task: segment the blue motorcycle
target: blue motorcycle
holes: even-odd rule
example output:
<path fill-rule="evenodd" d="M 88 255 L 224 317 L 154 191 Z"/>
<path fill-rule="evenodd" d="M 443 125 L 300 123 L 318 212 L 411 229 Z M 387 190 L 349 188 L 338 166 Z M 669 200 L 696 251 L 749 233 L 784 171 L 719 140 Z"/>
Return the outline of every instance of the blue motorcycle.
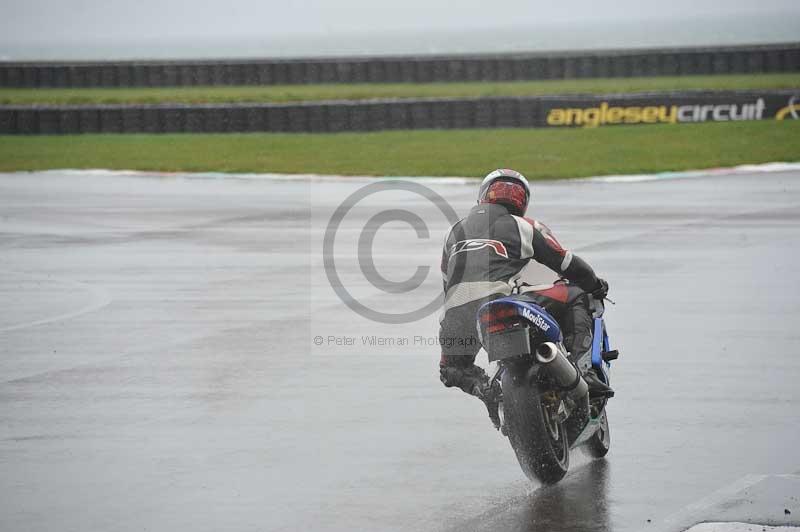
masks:
<path fill-rule="evenodd" d="M 496 398 L 497 410 L 493 421 L 508 438 L 522 469 L 527 476 L 547 484 L 558 482 L 568 471 L 570 450 L 582 445 L 593 457 L 604 457 L 610 449 L 610 430 L 606 410 L 607 398 L 590 398 L 587 385 L 581 374 L 594 368 L 602 382 L 609 383 L 609 363 L 618 357 L 618 352 L 610 348 L 603 316 L 605 308 L 602 299 L 591 298 L 594 325 L 592 348 L 577 360 L 577 366 L 568 360 L 560 327 L 548 312 L 523 293 L 497 299 L 481 306 L 477 315 L 479 336 L 490 362 L 498 365 L 489 380 Z"/>

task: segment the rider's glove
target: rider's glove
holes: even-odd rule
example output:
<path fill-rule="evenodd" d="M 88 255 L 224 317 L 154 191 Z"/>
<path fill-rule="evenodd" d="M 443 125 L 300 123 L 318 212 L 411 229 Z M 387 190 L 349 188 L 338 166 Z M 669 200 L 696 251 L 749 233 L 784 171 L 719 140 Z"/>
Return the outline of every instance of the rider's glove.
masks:
<path fill-rule="evenodd" d="M 606 297 L 609 291 L 609 286 L 608 282 L 601 278 L 598 278 L 596 287 L 591 293 L 594 298 L 602 300 Z"/>

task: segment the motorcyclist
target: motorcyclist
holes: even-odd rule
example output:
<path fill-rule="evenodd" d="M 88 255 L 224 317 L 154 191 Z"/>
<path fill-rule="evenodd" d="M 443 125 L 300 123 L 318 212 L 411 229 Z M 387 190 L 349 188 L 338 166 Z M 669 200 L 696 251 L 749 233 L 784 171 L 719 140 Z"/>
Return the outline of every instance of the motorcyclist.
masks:
<path fill-rule="evenodd" d="M 522 174 L 510 169 L 498 169 L 487 175 L 480 186 L 477 205 L 471 209 L 468 215 L 450 228 L 445 239 L 441 264 L 445 294 L 444 311 L 440 320 L 440 339 L 442 350 L 440 365 L 440 379 L 446 387 L 457 387 L 484 400 L 492 416 L 493 396 L 486 373 L 473 362 L 481 346 L 477 335 L 476 316 L 478 308 L 488 301 L 511 294 L 513 289 L 522 287 L 526 294 L 555 317 L 561 325 L 565 346 L 573 363 L 592 346 L 592 321 L 589 294 L 602 298 L 608 293 L 608 283 L 596 276 L 592 268 L 581 258 L 562 247 L 549 228 L 540 222 L 524 217 L 530 200 L 530 186 Z M 613 391 L 590 369 L 583 374 L 593 396 L 613 396 Z M 522 269 L 527 267 L 524 284 L 521 279 Z"/>

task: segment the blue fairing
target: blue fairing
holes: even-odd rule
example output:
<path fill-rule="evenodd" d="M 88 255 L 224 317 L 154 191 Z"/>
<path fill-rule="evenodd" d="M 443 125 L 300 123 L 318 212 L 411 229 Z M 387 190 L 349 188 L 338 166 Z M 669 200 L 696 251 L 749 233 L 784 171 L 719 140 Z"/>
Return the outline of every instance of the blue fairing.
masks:
<path fill-rule="evenodd" d="M 603 363 L 602 354 L 604 350 L 604 344 L 607 340 L 604 342 L 603 320 L 599 318 L 594 318 L 594 326 L 592 342 L 592 366 L 599 369 L 601 368 Z"/>
<path fill-rule="evenodd" d="M 563 338 L 559 325 L 554 318 L 541 307 L 534 303 L 517 299 L 513 296 L 506 297 L 494 300 L 481 306 L 478 312 L 479 317 L 485 311 L 490 310 L 494 306 L 511 307 L 515 309 L 516 314 L 530 323 L 539 330 L 547 341 L 554 342 L 561 342 Z"/>
<path fill-rule="evenodd" d="M 603 353 L 610 351 L 610 343 L 608 335 L 605 329 L 603 320 L 600 318 L 595 318 L 594 325 L 592 348 L 592 366 L 598 370 L 601 380 L 607 383 L 609 382 L 608 368 L 610 367 L 610 363 L 603 361 Z"/>

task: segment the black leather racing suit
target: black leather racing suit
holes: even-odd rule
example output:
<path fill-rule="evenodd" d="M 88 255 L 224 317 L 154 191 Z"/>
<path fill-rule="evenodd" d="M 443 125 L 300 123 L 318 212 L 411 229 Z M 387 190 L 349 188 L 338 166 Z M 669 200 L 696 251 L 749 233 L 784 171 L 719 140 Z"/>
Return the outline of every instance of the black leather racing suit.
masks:
<path fill-rule="evenodd" d="M 503 205 L 486 203 L 473 207 L 468 216 L 451 227 L 445 239 L 441 264 L 445 296 L 444 311 L 440 320 L 440 339 L 442 351 L 440 366 L 441 381 L 447 386 L 456 386 L 469 393 L 476 393 L 475 386 L 485 379 L 485 373 L 473 363 L 481 345 L 477 336 L 476 317 L 478 308 L 487 301 L 511 294 L 513 288 L 522 284 L 522 271 L 532 260 L 542 265 L 525 272 L 526 294 L 553 315 L 562 327 L 565 346 L 573 359 L 583 354 L 591 345 L 591 317 L 587 293 L 598 288 L 598 278 L 587 263 L 561 246 L 548 228 L 537 221 L 513 215 Z"/>

